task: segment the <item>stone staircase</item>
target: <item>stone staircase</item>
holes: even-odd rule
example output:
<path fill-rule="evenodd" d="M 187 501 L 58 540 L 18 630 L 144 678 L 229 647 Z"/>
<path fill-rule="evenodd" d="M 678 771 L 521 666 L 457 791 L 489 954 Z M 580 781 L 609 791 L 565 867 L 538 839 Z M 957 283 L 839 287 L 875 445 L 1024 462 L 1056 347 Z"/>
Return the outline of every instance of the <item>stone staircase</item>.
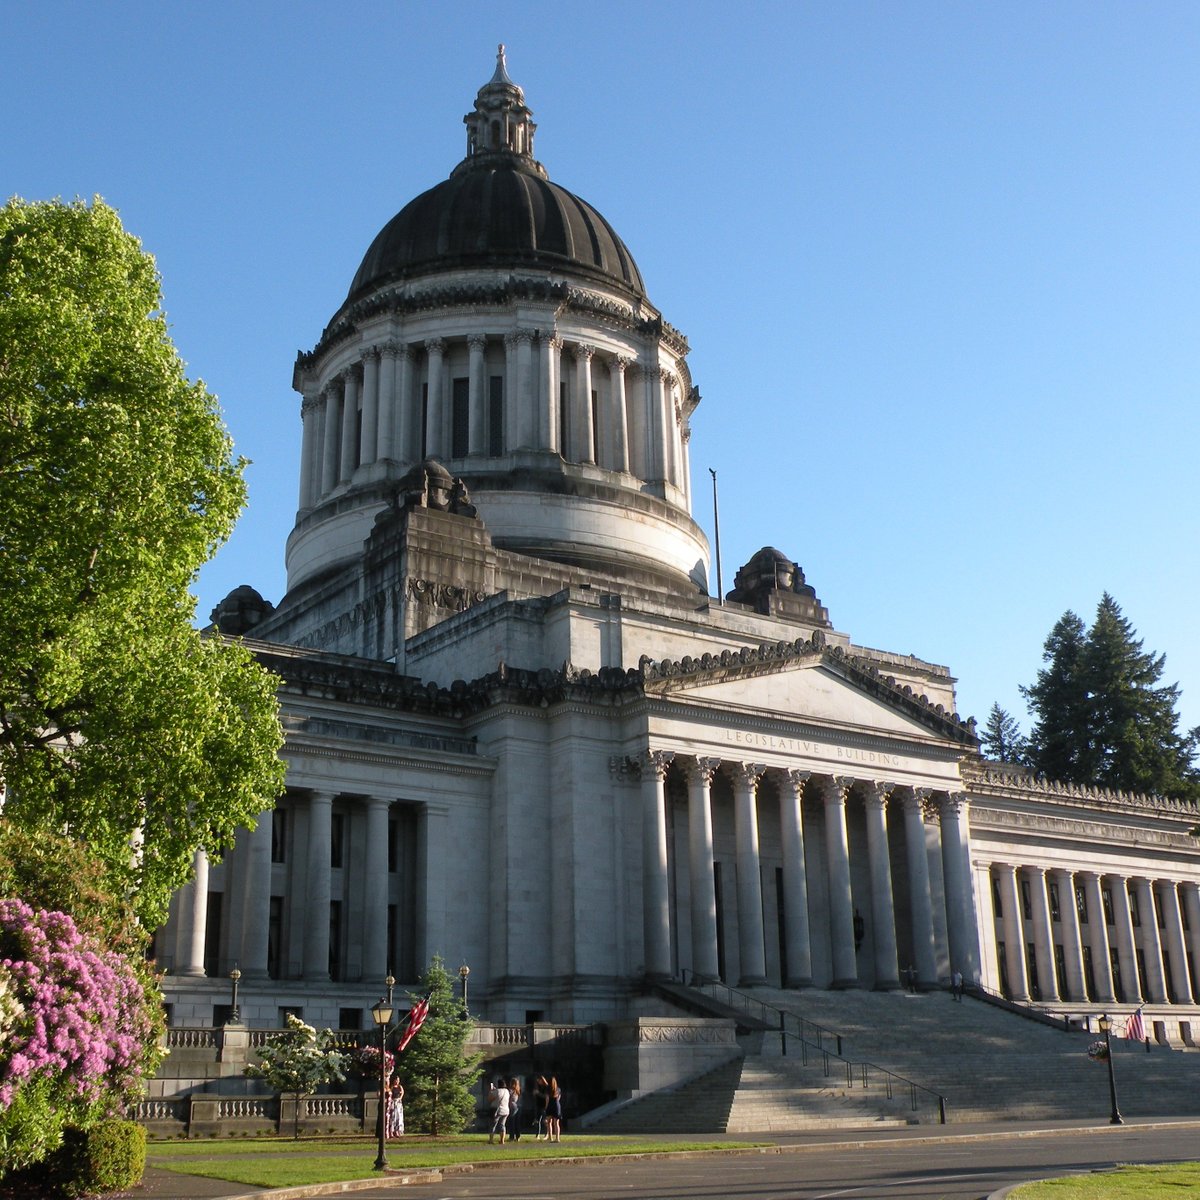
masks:
<path fill-rule="evenodd" d="M 754 998 L 842 1033 L 844 1057 L 858 1066 L 849 1074 L 845 1062 L 809 1049 L 805 1067 L 802 1049 L 792 1036 L 783 1055 L 778 1034 L 753 1021 L 741 1044 L 752 1053 L 678 1085 L 606 1107 L 585 1118 L 586 1127 L 607 1132 L 746 1133 L 814 1129 L 863 1129 L 939 1121 L 937 1092 L 945 1097 L 948 1123 L 1028 1119 L 1108 1119 L 1110 1108 L 1107 1066 L 1087 1059 L 1086 1048 L 1098 1035 L 1052 1027 L 969 997 L 957 1003 L 945 992 L 919 994 L 805 990 L 801 992 L 756 988 Z M 1113 1039 L 1119 1106 L 1125 1117 L 1200 1116 L 1200 1055 Z M 888 1081 L 881 1067 L 931 1090 L 914 1092 L 896 1080 Z"/>
<path fill-rule="evenodd" d="M 1088 1060 L 1085 1049 L 1098 1035 L 1052 1028 L 969 997 L 957 1003 L 944 991 L 917 995 L 860 991 L 790 991 L 755 989 L 755 998 L 834 1028 L 843 1034 L 843 1051 L 848 1060 L 872 1062 L 945 1095 L 949 1123 L 983 1120 L 1026 1119 L 1106 1118 L 1111 1110 L 1106 1065 Z M 1200 1056 L 1113 1039 L 1119 1106 L 1125 1116 L 1200 1116 Z M 878 1082 L 869 1072 L 865 1091 L 859 1078 L 847 1094 L 863 1099 L 878 1091 Z M 764 1058 L 779 1057 L 779 1036 L 764 1037 Z"/>

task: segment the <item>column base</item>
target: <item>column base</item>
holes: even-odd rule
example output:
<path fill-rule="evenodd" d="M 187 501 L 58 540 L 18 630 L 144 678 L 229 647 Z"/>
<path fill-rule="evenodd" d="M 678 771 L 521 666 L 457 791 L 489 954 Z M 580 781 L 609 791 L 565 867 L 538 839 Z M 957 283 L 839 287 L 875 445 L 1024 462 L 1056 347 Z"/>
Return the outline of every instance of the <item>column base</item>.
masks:
<path fill-rule="evenodd" d="M 872 990 L 879 992 L 892 991 L 897 991 L 901 990 L 901 985 L 899 979 L 887 980 L 878 981 L 873 985 Z"/>
<path fill-rule="evenodd" d="M 854 978 L 834 979 L 829 986 L 831 990 L 859 989 L 862 985 L 858 978 Z"/>
<path fill-rule="evenodd" d="M 206 978 L 207 976 L 203 967 L 185 967 L 170 972 L 173 976 L 188 978 Z"/>
<path fill-rule="evenodd" d="M 785 988 L 792 989 L 811 988 L 814 984 L 810 975 L 803 977 L 789 977 L 784 984 Z"/>
<path fill-rule="evenodd" d="M 768 981 L 765 975 L 756 975 L 752 976 L 743 976 L 739 978 L 738 987 L 757 986 L 766 986 Z"/>

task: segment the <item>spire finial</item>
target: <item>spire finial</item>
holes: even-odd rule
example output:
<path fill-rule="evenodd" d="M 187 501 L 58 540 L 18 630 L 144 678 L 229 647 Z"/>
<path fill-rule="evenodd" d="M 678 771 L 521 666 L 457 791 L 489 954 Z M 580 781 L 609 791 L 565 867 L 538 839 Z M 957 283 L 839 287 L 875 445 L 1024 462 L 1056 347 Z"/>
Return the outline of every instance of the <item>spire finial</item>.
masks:
<path fill-rule="evenodd" d="M 506 62 L 506 49 L 505 44 L 501 43 L 497 46 L 496 67 L 492 78 L 489 82 L 489 86 L 498 84 L 512 87 L 516 86 L 507 73 Z"/>

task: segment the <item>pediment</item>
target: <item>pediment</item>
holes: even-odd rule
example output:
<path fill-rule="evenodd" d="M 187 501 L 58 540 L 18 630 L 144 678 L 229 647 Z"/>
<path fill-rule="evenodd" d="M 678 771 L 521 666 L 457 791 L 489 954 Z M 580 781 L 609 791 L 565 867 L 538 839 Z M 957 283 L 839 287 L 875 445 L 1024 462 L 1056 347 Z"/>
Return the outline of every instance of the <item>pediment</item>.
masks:
<path fill-rule="evenodd" d="M 950 713 L 882 675 L 868 663 L 816 642 L 799 642 L 672 662 L 642 661 L 646 694 L 767 719 L 791 719 L 835 728 L 925 740 L 931 737 L 973 747 L 976 743 L 973 728 Z"/>

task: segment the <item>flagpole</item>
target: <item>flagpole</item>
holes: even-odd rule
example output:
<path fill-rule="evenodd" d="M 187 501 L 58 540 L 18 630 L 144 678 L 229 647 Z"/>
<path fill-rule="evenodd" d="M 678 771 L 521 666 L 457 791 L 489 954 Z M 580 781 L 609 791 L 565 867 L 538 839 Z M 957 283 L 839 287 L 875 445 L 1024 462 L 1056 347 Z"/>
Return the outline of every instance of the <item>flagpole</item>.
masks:
<path fill-rule="evenodd" d="M 709 470 L 712 477 L 715 545 L 717 581 L 717 601 L 719 605 L 723 605 L 723 589 L 721 564 L 717 480 L 717 471 L 710 466 Z"/>

